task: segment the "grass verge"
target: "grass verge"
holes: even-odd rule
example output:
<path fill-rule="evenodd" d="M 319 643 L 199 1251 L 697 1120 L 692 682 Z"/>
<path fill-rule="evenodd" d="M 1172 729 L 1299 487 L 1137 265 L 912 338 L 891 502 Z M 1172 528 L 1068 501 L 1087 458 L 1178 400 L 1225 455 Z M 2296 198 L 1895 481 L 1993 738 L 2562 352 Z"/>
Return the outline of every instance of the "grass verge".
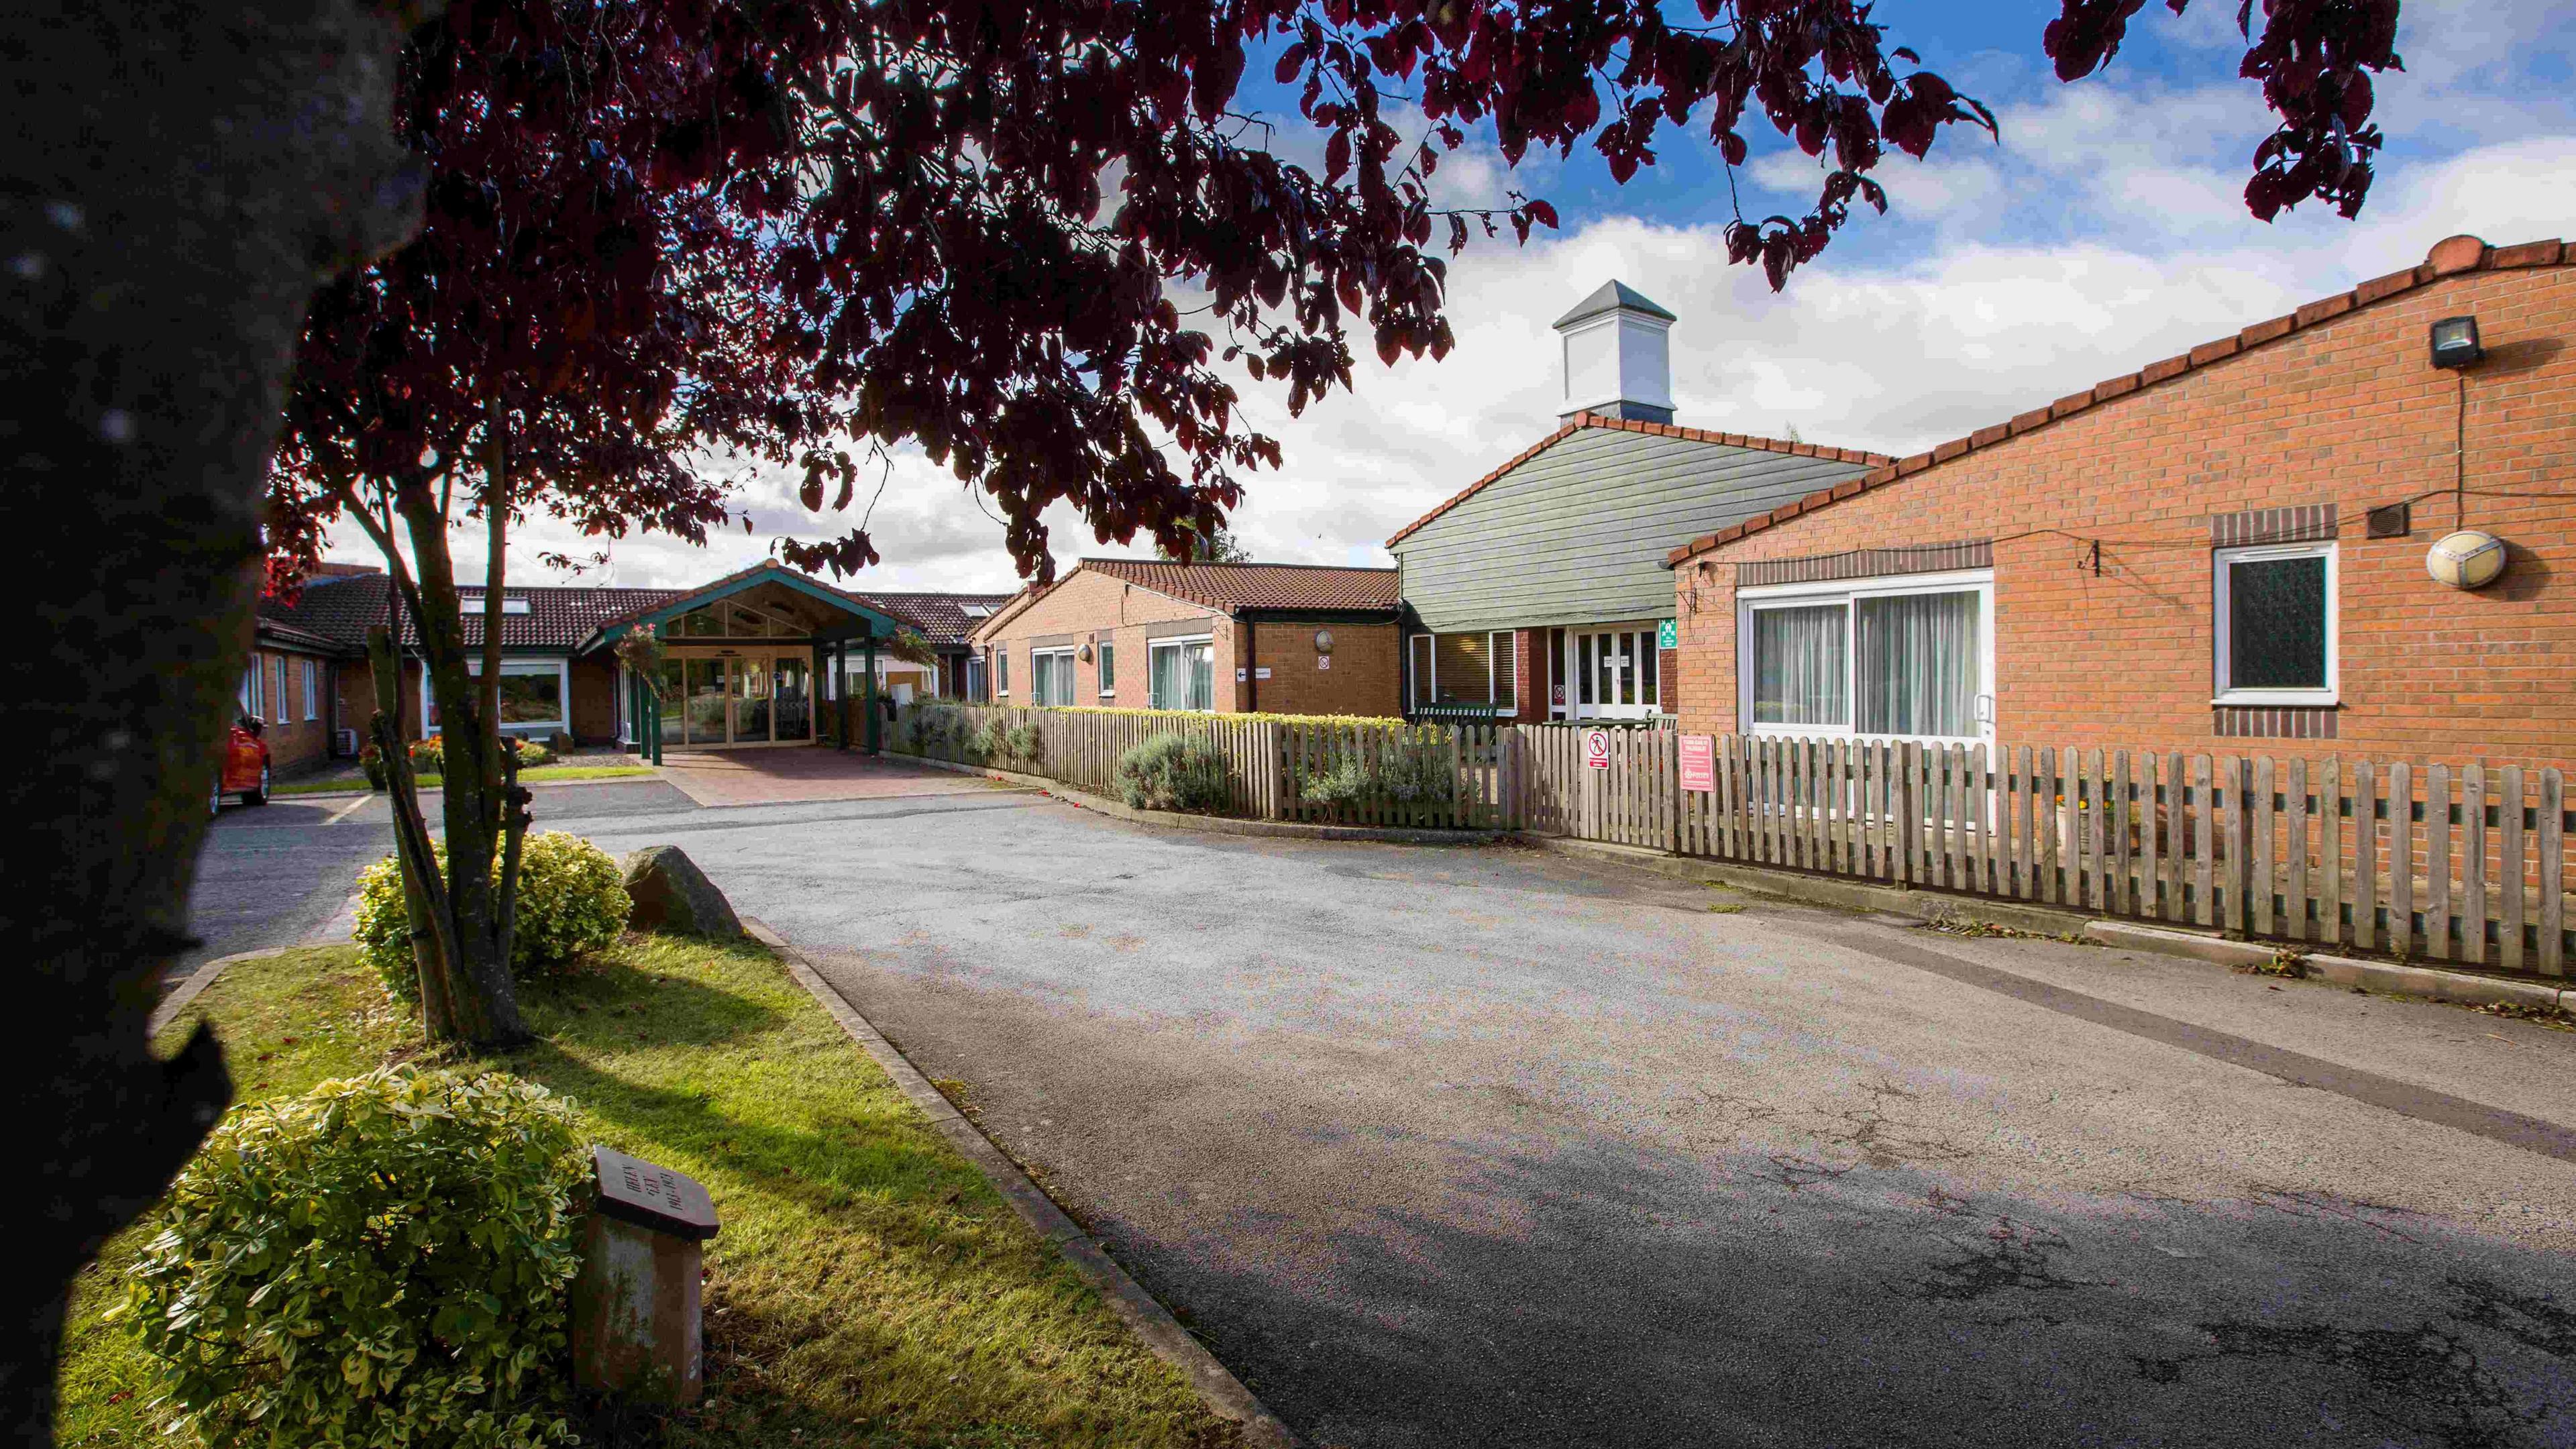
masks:
<path fill-rule="evenodd" d="M 520 782 L 531 785 L 578 780 L 646 776 L 656 773 L 651 767 L 634 765 L 608 766 L 548 765 L 525 769 L 519 772 Z M 363 776 L 336 776 L 329 779 L 306 781 L 272 787 L 271 794 L 278 796 L 331 793 L 349 793 L 368 789 Z M 438 788 L 443 778 L 437 773 L 423 773 L 416 778 L 421 789 Z"/>
<path fill-rule="evenodd" d="M 667 1424 L 668 1448 L 1020 1449 L 1027 1446 L 1222 1446 L 1240 1442 L 1235 1426 L 1209 1412 L 1180 1377 L 1136 1342 L 1107 1308 L 940 1137 L 763 947 L 632 937 L 574 977 L 522 988 L 533 1044 L 477 1061 L 538 1081 L 572 1100 L 595 1139 L 699 1177 L 717 1199 L 724 1231 L 708 1245 L 706 1401 Z M 348 947 L 318 947 L 235 964 L 173 1023 L 162 1044 L 174 1047 L 201 1015 L 215 1023 L 245 1102 L 283 1096 L 390 1061 L 429 1059 L 418 1032 Z M 103 1318 L 143 1237 L 129 1230 L 79 1280 L 67 1332 L 58 1441 L 75 1449 L 156 1442 L 149 1366 L 123 1327 Z"/>

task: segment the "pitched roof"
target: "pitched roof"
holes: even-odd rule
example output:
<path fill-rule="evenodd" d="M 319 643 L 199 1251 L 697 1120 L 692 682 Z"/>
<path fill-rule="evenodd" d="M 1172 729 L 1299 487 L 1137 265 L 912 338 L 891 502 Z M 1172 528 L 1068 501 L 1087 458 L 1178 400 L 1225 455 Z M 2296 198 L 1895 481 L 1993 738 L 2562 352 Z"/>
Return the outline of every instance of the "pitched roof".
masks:
<path fill-rule="evenodd" d="M 505 589 L 506 600 L 526 599 L 531 606 L 526 614 L 502 613 L 501 641 L 505 649 L 573 650 L 611 619 L 662 606 L 695 590 L 573 586 L 534 586 Z M 465 613 L 461 619 L 468 647 L 481 647 L 487 615 Z M 487 594 L 483 586 L 459 586 L 459 603 L 482 600 Z M 406 613 L 403 644 L 416 647 L 420 638 L 417 622 Z"/>
<path fill-rule="evenodd" d="M 255 608 L 261 627 L 293 629 L 349 650 L 363 650 L 367 629 L 385 620 L 385 602 L 390 590 L 390 580 L 381 571 L 310 577 L 293 603 L 262 596 Z"/>
<path fill-rule="evenodd" d="M 1185 601 L 1201 604 L 1231 614 L 1248 610 L 1340 610 L 1393 612 L 1398 606 L 1398 573 L 1396 569 L 1265 563 L 1176 563 L 1154 560 L 1086 558 L 1077 567 L 1121 579 Z"/>
<path fill-rule="evenodd" d="M 1869 473 L 1818 491 L 1671 550 L 1665 559 L 1667 568 L 1752 533 L 2072 416 L 2443 278 L 2473 271 L 2576 265 L 2576 249 L 2554 238 L 2495 249 L 2474 236 L 2458 235 L 2436 243 L 2422 265 L 2363 282 L 2349 291 L 2312 301 L 2289 314 L 2258 323 L 2075 394 L 1911 456 L 1886 462 Z"/>
<path fill-rule="evenodd" d="M 1631 310 L 1667 321 L 1678 321 L 1675 315 L 1614 278 L 1594 291 L 1551 325 L 1559 329 L 1604 313 L 1622 309 Z"/>
<path fill-rule="evenodd" d="M 1012 600 L 1013 594 L 1002 594 L 878 591 L 860 596 L 884 612 L 915 628 L 932 645 L 962 645 L 977 626 Z M 985 610 L 981 616 L 969 613 L 970 607 Z"/>
<path fill-rule="evenodd" d="M 1737 433 L 1724 433 L 1670 424 L 1621 419 L 1584 411 L 1575 414 L 1554 432 L 1502 464 L 1389 537 L 1385 544 L 1389 549 L 1565 438 L 1588 428 L 1618 430 L 1703 443 L 1878 466 L 1894 461 L 1886 455 Z"/>

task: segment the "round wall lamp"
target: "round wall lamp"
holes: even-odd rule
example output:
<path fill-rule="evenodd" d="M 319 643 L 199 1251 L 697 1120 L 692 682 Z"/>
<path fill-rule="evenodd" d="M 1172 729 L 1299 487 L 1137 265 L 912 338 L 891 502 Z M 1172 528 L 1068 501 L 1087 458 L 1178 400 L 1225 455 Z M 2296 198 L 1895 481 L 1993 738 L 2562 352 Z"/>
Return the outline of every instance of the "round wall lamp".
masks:
<path fill-rule="evenodd" d="M 1314 637 L 1314 648 L 1319 655 L 1329 655 L 1333 649 L 1333 635 L 1329 629 L 1317 631 Z"/>
<path fill-rule="evenodd" d="M 1090 662 L 1093 658 L 1093 650 L 1091 645 L 1087 643 L 1080 647 L 1077 655 L 1082 662 Z"/>
<path fill-rule="evenodd" d="M 2474 530 L 2463 530 L 2448 534 L 2435 542 L 2427 553 L 2427 570 L 2433 579 L 2449 587 L 2466 590 L 2479 589 L 2495 581 L 2504 571 L 2508 560 L 2506 546 L 2492 534 Z"/>

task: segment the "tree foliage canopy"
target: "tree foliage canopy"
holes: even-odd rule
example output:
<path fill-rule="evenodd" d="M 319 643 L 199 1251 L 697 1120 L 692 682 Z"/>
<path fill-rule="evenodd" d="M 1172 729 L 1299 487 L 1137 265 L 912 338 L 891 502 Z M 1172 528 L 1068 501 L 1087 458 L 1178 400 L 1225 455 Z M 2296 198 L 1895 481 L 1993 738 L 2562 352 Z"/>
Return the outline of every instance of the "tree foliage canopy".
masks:
<path fill-rule="evenodd" d="M 1727 247 L 1778 285 L 1823 250 L 1857 204 L 1884 208 L 1876 173 L 1889 147 L 1922 157 L 1947 127 L 1994 123 L 1853 0 L 1701 0 L 1695 25 L 1646 0 L 1181 0 L 928 5 L 850 0 L 458 0 L 410 46 L 399 100 L 408 137 L 434 169 L 427 226 L 414 246 L 331 291 L 308 330 L 278 492 L 280 573 L 292 577 L 336 508 L 334 473 L 440 469 L 468 452 L 495 393 L 512 412 L 513 453 L 540 506 L 603 538 L 640 526 L 696 539 L 731 516 L 700 449 L 802 463 L 809 509 L 848 505 L 860 467 L 836 438 L 915 444 L 993 498 L 1023 572 L 1048 572 L 1044 509 L 1068 504 L 1104 542 L 1148 534 L 1168 554 L 1211 534 L 1253 468 L 1279 462 L 1278 444 L 1245 425 L 1222 362 L 1287 382 L 1291 411 L 1352 380 L 1352 333 L 1384 359 L 1447 352 L 1441 251 L 1558 222 L 1549 202 L 1512 194 L 1479 211 L 1436 206 L 1430 180 L 1443 157 L 1489 133 L 1507 158 L 1589 144 L 1622 182 L 1655 160 L 1666 131 L 1698 132 L 1729 167 L 1745 163 L 1765 128 L 1828 164 L 1806 214 L 1734 219 Z M 2396 0 L 2270 0 L 2242 62 L 2282 122 L 2254 157 L 2247 202 L 2260 217 L 2313 196 L 2353 213 L 2371 183 L 2370 72 L 2393 67 Z M 2068 80 L 2107 65 L 2144 0 L 2066 0 L 2042 42 Z M 1283 157 L 1272 125 L 1235 109 L 1247 66 L 1264 62 L 1321 141 L 1319 170 Z M 863 526 L 831 541 L 778 543 L 788 563 L 850 572 L 877 556 Z"/>

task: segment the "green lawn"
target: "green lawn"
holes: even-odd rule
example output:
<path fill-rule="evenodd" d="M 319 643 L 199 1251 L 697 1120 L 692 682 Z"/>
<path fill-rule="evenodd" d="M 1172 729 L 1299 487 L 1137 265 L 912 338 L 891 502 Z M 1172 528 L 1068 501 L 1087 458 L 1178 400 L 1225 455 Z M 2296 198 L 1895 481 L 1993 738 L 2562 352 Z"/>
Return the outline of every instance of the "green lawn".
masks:
<path fill-rule="evenodd" d="M 584 765 L 562 764 L 533 767 L 520 771 L 519 780 L 530 785 L 580 780 L 653 775 L 652 767 L 640 765 Z M 364 791 L 368 788 L 362 775 L 344 772 L 328 778 L 274 786 L 270 794 L 278 796 Z M 419 788 L 432 789 L 441 785 L 442 777 L 434 772 L 417 775 Z"/>
<path fill-rule="evenodd" d="M 580 976 L 527 992 L 534 1045 L 489 1060 L 571 1097 L 596 1139 L 699 1177 L 715 1196 L 725 1227 L 709 1245 L 706 1402 L 670 1424 L 669 1449 L 805 1449 L 816 1446 L 1018 1449 L 1023 1446 L 1210 1446 L 1238 1444 L 1236 1426 L 1211 1414 L 943 1141 L 764 948 L 631 938 Z M 423 1055 L 420 1035 L 346 946 L 236 963 L 165 1034 L 165 1050 L 202 1014 L 216 1024 L 245 1102 L 298 1092 L 321 1080 Z M 77 1285 L 67 1338 L 59 1437 L 64 1446 L 134 1445 L 160 1439 L 146 1412 L 147 1368 L 123 1328 L 100 1319 L 142 1238 L 133 1231 L 116 1240 Z"/>

